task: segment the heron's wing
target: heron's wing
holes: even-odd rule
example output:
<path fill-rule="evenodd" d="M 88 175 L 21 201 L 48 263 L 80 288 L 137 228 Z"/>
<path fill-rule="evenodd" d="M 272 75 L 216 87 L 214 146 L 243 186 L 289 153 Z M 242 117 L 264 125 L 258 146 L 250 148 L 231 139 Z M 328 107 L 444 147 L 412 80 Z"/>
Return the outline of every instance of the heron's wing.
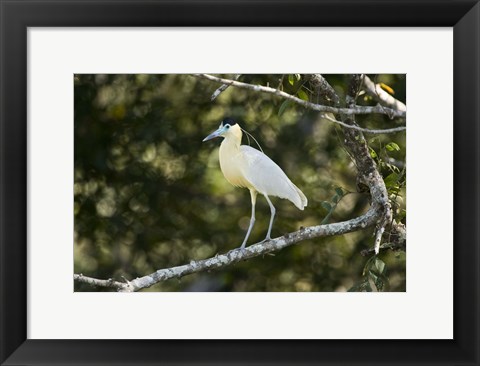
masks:
<path fill-rule="evenodd" d="M 307 204 L 307 200 L 303 193 L 293 184 L 280 167 L 267 156 L 261 152 L 249 146 L 243 145 L 239 148 L 242 156 L 242 163 L 241 170 L 244 176 L 259 193 L 266 194 L 270 196 L 275 196 L 289 200 L 296 205 L 299 209 L 303 209 Z"/>

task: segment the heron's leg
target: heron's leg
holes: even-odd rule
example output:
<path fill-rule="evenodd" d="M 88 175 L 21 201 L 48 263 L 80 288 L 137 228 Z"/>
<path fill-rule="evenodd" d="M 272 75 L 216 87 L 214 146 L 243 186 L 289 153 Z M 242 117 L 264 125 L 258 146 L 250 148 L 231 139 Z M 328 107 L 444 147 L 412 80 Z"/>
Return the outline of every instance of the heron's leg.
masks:
<path fill-rule="evenodd" d="M 249 227 L 247 231 L 246 235 L 240 249 L 244 249 L 246 245 L 246 243 L 248 239 L 255 222 L 255 208 L 257 193 L 258 192 L 252 189 L 250 191 L 252 207 L 251 217 Z"/>
<path fill-rule="evenodd" d="M 271 212 L 271 216 L 268 230 L 267 235 L 264 241 L 272 239 L 271 238 L 271 231 L 275 215 L 276 211 L 275 208 L 269 198 L 268 195 L 264 194 L 265 197 L 270 207 Z"/>

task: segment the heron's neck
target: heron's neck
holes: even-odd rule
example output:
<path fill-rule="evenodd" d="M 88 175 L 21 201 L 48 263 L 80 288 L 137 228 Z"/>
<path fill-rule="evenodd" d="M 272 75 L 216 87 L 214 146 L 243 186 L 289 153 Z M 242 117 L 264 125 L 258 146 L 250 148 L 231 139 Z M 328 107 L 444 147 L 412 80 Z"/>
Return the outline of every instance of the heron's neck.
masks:
<path fill-rule="evenodd" d="M 234 135 L 232 134 L 224 138 L 224 139 L 221 145 L 224 149 L 225 150 L 232 150 L 234 151 L 239 150 L 242 136 L 240 130 L 240 133 Z"/>

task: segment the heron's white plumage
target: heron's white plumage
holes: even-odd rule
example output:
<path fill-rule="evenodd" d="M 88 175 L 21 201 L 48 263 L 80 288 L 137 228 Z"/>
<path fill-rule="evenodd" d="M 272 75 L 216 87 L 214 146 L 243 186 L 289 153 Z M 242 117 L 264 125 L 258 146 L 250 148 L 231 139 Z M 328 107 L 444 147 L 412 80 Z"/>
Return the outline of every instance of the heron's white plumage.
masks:
<path fill-rule="evenodd" d="M 254 189 L 259 193 L 270 196 L 274 196 L 289 200 L 302 210 L 307 206 L 308 201 L 302 191 L 295 186 L 279 166 L 266 155 L 260 151 L 246 145 L 240 145 L 242 134 L 240 127 L 236 124 L 230 128 L 228 132 L 224 134 L 224 139 L 220 147 L 219 154 L 221 169 L 226 179 L 234 186 Z"/>
<path fill-rule="evenodd" d="M 244 145 L 240 147 L 241 160 L 240 165 L 244 177 L 259 193 L 290 200 L 293 203 L 302 211 L 307 204 L 307 200 L 305 196 L 290 180 L 280 167 L 266 155 L 259 151 L 249 146 Z"/>
<path fill-rule="evenodd" d="M 219 129 L 204 139 L 206 141 L 215 137 L 224 137 L 219 150 L 219 157 L 221 169 L 228 182 L 235 186 L 249 188 L 252 200 L 252 213 L 250 225 L 241 248 L 244 248 L 255 221 L 255 205 L 257 192 L 264 195 L 271 209 L 271 217 L 266 239 L 270 239 L 270 235 L 274 216 L 275 216 L 275 209 L 267 196 L 274 196 L 289 200 L 298 208 L 302 210 L 306 207 L 308 202 L 306 197 L 300 189 L 294 185 L 280 167 L 262 152 L 246 145 L 241 145 L 242 131 L 238 124 L 227 118 L 220 126 Z"/>

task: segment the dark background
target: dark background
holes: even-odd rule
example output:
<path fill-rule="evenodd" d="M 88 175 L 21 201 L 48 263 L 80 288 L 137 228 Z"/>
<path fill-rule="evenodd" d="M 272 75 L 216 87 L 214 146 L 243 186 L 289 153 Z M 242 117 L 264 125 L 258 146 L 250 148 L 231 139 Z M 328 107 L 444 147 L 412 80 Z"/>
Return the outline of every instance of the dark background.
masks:
<path fill-rule="evenodd" d="M 98 278 L 130 279 L 148 274 L 158 269 L 184 264 L 193 259 L 203 259 L 238 247 L 243 239 L 250 219 L 251 205 L 248 190 L 233 187 L 223 178 L 218 161 L 219 138 L 202 144 L 202 139 L 217 128 L 223 117 L 230 116 L 257 138 L 265 153 L 276 162 L 305 194 L 310 202 L 303 212 L 288 201 L 272 197 L 277 213 L 272 232 L 272 238 L 308 225 L 319 225 L 331 211 L 328 222 L 347 220 L 365 212 L 370 204 L 368 194 L 357 192 L 355 167 L 342 142 L 342 130 L 334 124 L 320 118 L 319 114 L 274 96 L 230 87 L 211 103 L 210 96 L 219 85 L 187 75 L 74 75 L 75 99 L 75 217 L 74 250 L 75 272 Z M 373 228 L 341 236 L 310 240 L 268 256 L 256 258 L 218 271 L 193 275 L 155 285 L 146 291 L 315 291 L 377 290 L 405 291 L 405 253 L 388 251 L 380 254 L 378 263 L 359 253 L 373 246 Z M 390 164 L 393 159 L 401 165 L 405 160 L 405 132 L 395 134 L 366 136 L 392 197 L 399 205 L 395 209 L 395 219 L 405 221 L 405 171 Z M 284 91 L 317 102 L 303 75 L 280 75 L 242 75 L 240 81 L 277 87 L 280 83 Z M 264 197 L 258 197 L 255 226 L 248 244 L 263 240 L 268 226 L 270 211 Z M 368 75 L 405 103 L 405 75 Z M 358 124 L 368 128 L 392 128 L 401 122 L 378 114 L 357 117 Z M 340 96 L 344 95 L 349 75 L 325 75 Z M 385 264 L 377 274 L 380 286 L 367 285 L 372 273 L 368 270 L 373 262 L 376 267 Z M 84 284 L 75 284 L 75 291 L 102 291 Z M 370 96 L 360 95 L 358 104 L 376 105 Z"/>

